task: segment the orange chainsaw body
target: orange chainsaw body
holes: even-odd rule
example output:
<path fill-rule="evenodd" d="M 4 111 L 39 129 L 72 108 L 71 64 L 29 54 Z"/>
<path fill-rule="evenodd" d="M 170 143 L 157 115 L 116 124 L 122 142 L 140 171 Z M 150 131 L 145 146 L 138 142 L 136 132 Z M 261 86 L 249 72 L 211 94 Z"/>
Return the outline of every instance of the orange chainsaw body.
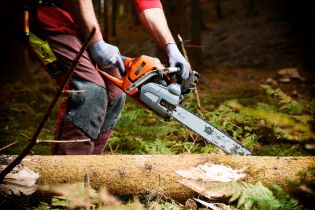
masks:
<path fill-rule="evenodd" d="M 159 59 L 143 55 L 142 56 L 135 58 L 127 58 L 124 60 L 125 70 L 126 72 L 124 77 L 122 78 L 117 78 L 111 75 L 106 72 L 101 70 L 97 67 L 96 67 L 98 71 L 108 79 L 118 86 L 120 88 L 126 93 L 131 96 L 135 94 L 139 91 L 137 87 L 129 91 L 126 89 L 129 87 L 137 80 L 142 77 L 149 72 L 157 69 L 161 69 L 165 67 L 160 61 Z"/>

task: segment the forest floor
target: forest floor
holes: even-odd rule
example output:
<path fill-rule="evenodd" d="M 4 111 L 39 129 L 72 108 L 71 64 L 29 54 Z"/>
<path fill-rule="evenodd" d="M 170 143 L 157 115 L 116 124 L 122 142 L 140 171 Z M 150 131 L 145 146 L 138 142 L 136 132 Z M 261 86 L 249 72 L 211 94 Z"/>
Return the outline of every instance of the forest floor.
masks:
<path fill-rule="evenodd" d="M 287 22 L 277 15 L 277 8 L 269 8 L 265 5 L 258 5 L 254 16 L 247 16 L 245 7 L 237 1 L 223 1 L 223 19 L 215 18 L 215 3 L 207 3 L 203 5 L 206 29 L 202 33 L 202 39 L 203 65 L 192 67 L 200 73 L 200 80 L 198 87 L 203 111 L 197 109 L 195 96 L 191 94 L 187 95 L 183 104 L 189 109 L 197 113 L 235 138 L 240 141 L 258 155 L 284 156 L 305 155 L 314 155 L 313 151 L 308 148 L 314 148 L 314 112 L 315 104 L 313 92 L 315 83 L 313 75 L 305 74 L 302 69 L 301 47 L 296 39 L 291 33 L 291 29 Z M 149 111 L 145 110 L 139 105 L 128 99 L 120 120 L 108 146 L 105 152 L 112 154 L 165 154 L 221 152 L 175 122 L 165 122 Z M 1 85 L 0 126 L 1 139 L 0 143 L 0 154 L 19 154 L 28 142 L 54 94 L 56 86 L 52 80 L 35 64 L 31 64 L 31 81 L 21 80 L 11 84 Z M 117 45 L 123 54 L 133 57 L 143 54 L 156 56 L 157 46 L 140 25 L 136 27 L 130 18 L 118 17 L 117 37 L 110 37 L 111 42 Z M 53 139 L 54 126 L 57 113 L 56 109 L 40 135 L 40 139 Z M 36 145 L 31 154 L 49 155 L 49 145 Z M 16 141 L 16 144 L 6 149 L 1 148 Z"/>

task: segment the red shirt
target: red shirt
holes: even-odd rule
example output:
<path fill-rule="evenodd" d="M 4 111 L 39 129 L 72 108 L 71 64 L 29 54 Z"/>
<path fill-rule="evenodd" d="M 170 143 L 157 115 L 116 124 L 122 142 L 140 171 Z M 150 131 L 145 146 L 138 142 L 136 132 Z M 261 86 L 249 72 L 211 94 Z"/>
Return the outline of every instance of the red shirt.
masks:
<path fill-rule="evenodd" d="M 38 18 L 40 22 L 42 28 L 50 32 L 62 33 L 71 34 L 77 34 L 75 23 L 72 18 L 68 12 L 61 9 L 59 9 L 55 7 L 47 7 L 43 6 L 45 7 L 39 7 L 38 12 Z M 139 13 L 147 9 L 154 8 L 161 8 L 162 10 L 162 5 L 160 1 L 161 0 L 134 0 L 137 12 Z"/>
<path fill-rule="evenodd" d="M 160 1 L 161 0 L 134 0 L 134 1 L 136 8 L 137 12 L 139 13 L 147 9 L 154 8 L 161 8 L 162 10 L 162 5 Z"/>

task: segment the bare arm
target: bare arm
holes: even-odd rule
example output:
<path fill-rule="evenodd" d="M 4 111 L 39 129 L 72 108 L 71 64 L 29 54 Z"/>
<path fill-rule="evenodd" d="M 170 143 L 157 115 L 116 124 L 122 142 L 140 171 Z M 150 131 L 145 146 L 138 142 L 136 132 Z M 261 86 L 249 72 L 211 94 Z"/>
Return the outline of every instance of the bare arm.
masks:
<path fill-rule="evenodd" d="M 157 42 L 160 46 L 163 50 L 167 44 L 170 43 L 175 43 L 174 39 L 171 33 L 166 20 L 163 10 L 159 8 L 150 8 L 152 9 L 147 9 L 141 12 L 139 15 L 140 20 L 143 25 L 146 29 Z"/>
<path fill-rule="evenodd" d="M 91 38 L 91 43 L 95 43 L 95 42 L 100 40 L 103 39 L 101 31 L 94 11 L 92 0 L 65 0 L 67 1 L 62 1 L 62 6 L 69 12 L 76 24 L 80 32 L 84 39 L 88 36 L 89 32 L 95 27 L 96 29 L 95 35 Z"/>
<path fill-rule="evenodd" d="M 168 56 L 169 60 L 169 65 L 172 67 L 181 67 L 181 75 L 182 79 L 188 79 L 189 75 L 192 70 L 189 64 L 178 49 L 167 23 L 164 12 L 161 8 L 150 8 L 152 9 L 147 9 L 141 12 L 139 15 L 140 20 L 146 29 L 156 41 L 165 52 Z"/>
<path fill-rule="evenodd" d="M 122 72 L 126 71 L 124 66 L 123 61 L 118 48 L 105 42 L 102 35 L 99 24 L 96 17 L 93 6 L 92 0 L 66 0 L 62 2 L 62 7 L 66 9 L 70 14 L 83 38 L 86 39 L 86 38 L 90 32 L 95 26 L 96 30 L 94 35 L 91 40 L 90 45 L 88 49 L 92 58 L 98 65 L 101 69 L 105 69 L 106 66 L 109 70 L 113 68 L 108 68 L 109 67 L 117 66 Z"/>

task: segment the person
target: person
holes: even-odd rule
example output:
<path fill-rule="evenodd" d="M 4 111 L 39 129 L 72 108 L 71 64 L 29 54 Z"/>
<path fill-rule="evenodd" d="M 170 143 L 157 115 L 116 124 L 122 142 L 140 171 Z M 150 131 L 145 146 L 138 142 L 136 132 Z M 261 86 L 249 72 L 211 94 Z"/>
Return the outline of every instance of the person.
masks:
<path fill-rule="evenodd" d="M 61 144 L 55 143 L 51 148 L 51 153 L 61 155 L 81 155 L 102 154 L 109 138 L 123 108 L 125 101 L 125 95 L 120 89 L 100 75 L 96 69 L 95 64 L 119 78 L 119 71 L 125 71 L 121 53 L 117 47 L 104 41 L 101 30 L 94 11 L 92 0 L 57 0 L 49 4 L 46 1 L 36 9 L 37 16 L 36 19 L 41 36 L 48 42 L 63 69 L 69 69 L 74 59 L 91 30 L 95 27 L 96 31 L 91 40 L 87 50 L 80 59 L 78 67 L 74 71 L 72 77 L 67 86 L 69 90 L 66 101 L 61 104 L 58 115 L 56 124 L 55 139 L 60 140 L 68 140 L 91 139 L 89 142 L 80 142 Z M 134 1 L 140 21 L 153 38 L 166 53 L 170 66 L 181 66 L 181 78 L 184 80 L 188 78 L 191 71 L 190 66 L 179 50 L 169 29 L 160 0 L 134 0 Z M 53 76 L 59 84 L 63 78 L 63 74 Z M 111 66 L 116 68 L 108 68 Z"/>

